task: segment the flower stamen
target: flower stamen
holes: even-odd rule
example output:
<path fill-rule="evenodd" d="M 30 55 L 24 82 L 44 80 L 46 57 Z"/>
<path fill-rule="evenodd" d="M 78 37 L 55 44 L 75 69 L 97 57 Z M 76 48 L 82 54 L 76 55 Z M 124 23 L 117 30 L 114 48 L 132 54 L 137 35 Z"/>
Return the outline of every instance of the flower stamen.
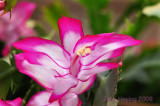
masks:
<path fill-rule="evenodd" d="M 87 47 L 83 47 L 79 49 L 78 49 L 76 53 L 77 55 L 82 56 L 80 55 L 85 56 L 88 54 L 92 52 L 91 48 Z"/>

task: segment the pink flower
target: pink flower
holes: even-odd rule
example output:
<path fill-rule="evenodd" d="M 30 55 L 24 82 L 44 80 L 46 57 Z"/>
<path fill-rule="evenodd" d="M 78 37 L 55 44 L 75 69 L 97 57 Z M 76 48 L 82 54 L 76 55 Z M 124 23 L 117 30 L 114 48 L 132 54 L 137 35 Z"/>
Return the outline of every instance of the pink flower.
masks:
<path fill-rule="evenodd" d="M 119 63 L 119 66 L 123 66 L 123 64 L 122 59 Z"/>
<path fill-rule="evenodd" d="M 0 106 L 21 106 L 22 104 L 22 99 L 21 98 L 17 98 L 13 100 L 11 101 L 12 100 L 8 100 L 4 101 L 0 99 Z"/>
<path fill-rule="evenodd" d="M 81 94 L 90 88 L 94 81 L 97 73 L 98 73 L 118 67 L 120 65 L 117 63 L 107 62 L 105 63 L 101 61 L 122 55 L 126 47 L 140 44 L 142 41 L 138 40 L 126 35 L 111 33 L 106 33 L 95 35 L 88 35 L 84 36 L 80 20 L 66 17 L 63 16 L 62 18 L 58 20 L 58 23 L 60 34 L 62 45 L 62 47 L 58 44 L 52 41 L 36 37 L 32 37 L 26 38 L 20 41 L 13 43 L 13 46 L 18 49 L 20 49 L 25 53 L 22 53 L 15 55 L 16 65 L 19 71 L 29 76 L 42 86 L 47 89 L 53 91 L 49 99 L 49 104 L 55 101 L 60 100 L 66 95 L 73 93 L 77 95 Z M 78 97 L 75 102 L 78 103 Z"/>
<path fill-rule="evenodd" d="M 6 5 L 5 0 L 0 0 L 0 11 L 3 10 L 4 10 L 5 6 Z"/>
<path fill-rule="evenodd" d="M 34 35 L 34 31 L 26 26 L 26 22 L 31 16 L 33 12 L 36 7 L 37 6 L 33 3 L 29 2 L 22 2 L 18 4 L 17 4 L 13 10 L 12 12 L 11 19 L 10 18 L 10 13 L 7 13 L 0 17 L 0 40 L 4 42 L 5 42 L 5 47 L 2 52 L 2 53 L 5 57 L 9 52 L 9 48 L 11 47 L 11 43 L 12 43 L 18 40 L 19 38 L 24 37 L 32 36 Z"/>
<path fill-rule="evenodd" d="M 78 96 L 74 93 L 68 93 L 65 95 L 59 100 L 54 101 L 50 103 L 49 100 L 50 97 L 52 93 L 48 91 L 41 91 L 39 92 L 32 97 L 29 101 L 26 106 L 74 106 L 78 105 L 76 106 L 81 106 L 82 102 L 78 99 Z"/>

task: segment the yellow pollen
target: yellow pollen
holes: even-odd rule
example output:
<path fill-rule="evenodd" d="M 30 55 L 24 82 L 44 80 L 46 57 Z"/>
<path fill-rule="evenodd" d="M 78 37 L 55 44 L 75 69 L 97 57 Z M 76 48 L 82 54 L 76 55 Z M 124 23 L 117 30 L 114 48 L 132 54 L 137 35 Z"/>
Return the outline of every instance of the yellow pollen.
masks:
<path fill-rule="evenodd" d="M 85 56 L 90 53 L 91 53 L 92 49 L 91 51 L 91 48 L 87 47 L 83 47 L 83 48 L 78 49 L 76 54 L 80 56 L 83 55 L 81 56 Z"/>

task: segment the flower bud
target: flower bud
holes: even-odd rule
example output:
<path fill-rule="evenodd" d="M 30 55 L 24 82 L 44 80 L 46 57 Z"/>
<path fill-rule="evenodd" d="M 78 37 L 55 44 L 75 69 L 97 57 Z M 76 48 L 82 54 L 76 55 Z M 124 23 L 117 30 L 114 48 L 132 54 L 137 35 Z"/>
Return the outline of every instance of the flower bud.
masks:
<path fill-rule="evenodd" d="M 5 0 L 0 0 L 0 11 L 3 10 L 4 10 L 5 6 L 6 5 Z"/>

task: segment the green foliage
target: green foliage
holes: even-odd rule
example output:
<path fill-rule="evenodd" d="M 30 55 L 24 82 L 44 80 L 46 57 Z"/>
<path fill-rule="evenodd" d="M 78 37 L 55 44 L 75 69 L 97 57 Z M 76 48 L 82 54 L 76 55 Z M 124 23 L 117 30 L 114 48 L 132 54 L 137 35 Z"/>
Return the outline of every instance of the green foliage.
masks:
<path fill-rule="evenodd" d="M 94 100 L 93 105 L 94 106 L 99 106 L 97 105 L 103 106 L 107 106 L 105 105 L 110 106 L 113 104 L 117 104 L 117 100 L 114 101 L 108 100 L 115 97 L 114 96 L 116 92 L 116 87 L 119 75 L 119 71 L 117 70 L 113 70 L 105 77 L 101 77 L 100 85 L 96 91 Z"/>
<path fill-rule="evenodd" d="M 96 12 L 91 10 L 88 14 L 89 14 L 90 24 L 90 25 L 92 29 L 93 34 L 96 34 L 108 32 L 112 32 L 112 28 L 110 24 L 111 24 L 111 14 L 109 13 L 105 14 L 99 13 L 101 12 Z"/>
<path fill-rule="evenodd" d="M 23 98 L 23 105 L 21 106 L 26 106 L 27 103 L 34 94 L 40 91 L 46 90 L 35 82 L 36 81 L 30 80 L 29 85 L 29 87 L 25 93 L 25 96 Z"/>
<path fill-rule="evenodd" d="M 142 13 L 142 9 L 147 6 L 153 5 L 159 2 L 159 0 L 136 0 L 134 1 L 130 4 L 128 6 L 124 11 L 115 24 L 114 28 L 117 29 L 123 24 L 124 20 L 128 19 L 130 15 L 131 15 L 135 12 L 137 12 L 138 13 L 139 11 L 139 15 L 143 16 L 141 15 Z M 139 22 L 143 21 L 143 22 L 145 21 L 141 20 Z"/>
<path fill-rule="evenodd" d="M 18 54 L 22 52 L 21 50 L 17 50 L 17 49 L 13 47 L 10 52 L 9 59 L 10 59 L 10 63 L 12 67 L 16 67 L 15 60 L 15 56 L 13 55 Z"/>
<path fill-rule="evenodd" d="M 137 97 L 137 99 L 140 95 L 143 96 L 152 96 L 152 98 L 155 98 L 150 102 L 160 103 L 159 98 L 157 98 L 160 87 L 160 76 L 159 78 L 160 72 L 160 51 L 159 46 L 158 48 L 143 50 L 142 54 L 139 56 L 138 57 L 128 56 L 124 62 L 123 69 L 122 73 L 121 74 L 122 79 L 118 85 L 118 92 L 117 96 L 121 96 L 126 97 L 129 95 L 131 96 L 129 97 Z M 149 54 L 153 53 L 152 54 L 152 55 Z M 155 86 L 156 84 L 156 88 Z"/>
<path fill-rule="evenodd" d="M 10 86 L 11 81 L 10 77 L 5 78 L 5 77 L 2 76 L 6 75 L 7 72 L 11 70 L 8 69 L 10 69 L 10 65 L 6 62 L 4 60 L 0 60 L 0 99 L 3 99 L 1 98 L 5 99 L 8 93 Z"/>
<path fill-rule="evenodd" d="M 34 29 L 40 37 L 45 37 L 47 34 L 42 25 L 37 23 L 34 28 Z"/>
<path fill-rule="evenodd" d="M 5 0 L 6 2 L 5 12 L 6 11 L 11 11 L 13 9 L 17 2 L 17 0 Z"/>
<path fill-rule="evenodd" d="M 0 59 L 2 56 L 2 51 L 5 45 L 4 42 L 0 41 Z"/>
<path fill-rule="evenodd" d="M 6 4 L 4 9 L 4 12 L 2 14 L 8 13 L 7 12 L 10 12 L 11 15 L 11 12 L 14 7 L 16 4 L 17 3 L 17 0 L 5 0 Z M 12 16 L 10 15 L 10 16 Z"/>
<path fill-rule="evenodd" d="M 159 50 L 156 54 L 155 52 L 153 56 L 151 56 L 149 55 L 142 58 L 138 60 L 137 59 L 135 63 L 129 63 L 132 65 L 124 70 L 124 71 L 127 70 L 127 73 L 124 73 L 128 75 L 122 75 L 123 78 L 128 80 L 130 79 L 134 79 L 135 77 L 135 79 L 144 83 L 150 81 L 150 77 L 149 79 L 147 75 L 145 72 L 145 70 L 152 67 L 152 68 L 155 67 L 160 66 L 160 60 L 159 62 L 160 57 L 159 52 L 160 54 Z M 124 66 L 127 67 L 126 64 L 126 62 L 124 62 Z M 143 73 L 144 74 L 139 74 L 139 73 Z"/>
<path fill-rule="evenodd" d="M 136 19 L 134 23 L 131 23 L 127 18 L 126 21 L 126 28 L 122 29 L 122 32 L 120 33 L 124 34 L 129 35 L 133 37 L 137 37 L 143 29 L 145 29 L 151 20 L 149 20 L 151 19 L 141 14 L 139 14 Z"/>
<path fill-rule="evenodd" d="M 56 1 L 47 6 L 46 5 L 43 9 L 44 17 L 49 24 L 54 28 L 57 30 L 58 30 L 58 28 L 57 23 L 58 19 L 62 17 L 62 15 L 67 16 L 69 16 L 63 4 L 61 4 L 63 3 L 57 0 Z"/>
<path fill-rule="evenodd" d="M 111 23 L 111 14 L 110 12 L 106 10 L 106 6 L 107 6 L 110 0 L 79 0 L 79 2 L 80 2 L 86 7 L 88 16 L 89 18 L 90 27 L 91 27 L 93 34 L 96 34 L 108 32 L 112 32 L 113 28 L 112 30 Z"/>
<path fill-rule="evenodd" d="M 100 10 L 105 8 L 108 4 L 110 0 L 77 0 L 80 2 L 84 5 L 87 9 L 97 11 L 97 12 L 100 11 Z"/>

